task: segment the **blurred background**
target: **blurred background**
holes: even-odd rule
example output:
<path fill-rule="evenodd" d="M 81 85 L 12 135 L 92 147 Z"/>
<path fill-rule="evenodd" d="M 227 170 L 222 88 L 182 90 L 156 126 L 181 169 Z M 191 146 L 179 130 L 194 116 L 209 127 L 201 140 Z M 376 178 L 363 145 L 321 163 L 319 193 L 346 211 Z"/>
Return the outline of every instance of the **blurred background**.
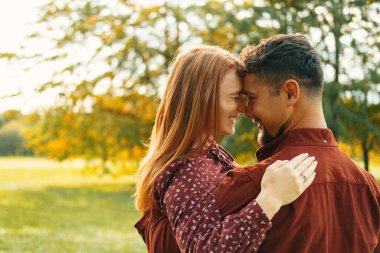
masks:
<path fill-rule="evenodd" d="M 145 151 L 155 114 L 173 58 L 178 49 L 186 45 L 205 44 L 217 45 L 232 51 L 237 57 L 246 44 L 258 44 L 261 39 L 280 33 L 303 33 L 321 53 L 325 74 L 324 110 L 328 125 L 333 131 L 343 150 L 380 181 L 380 2 L 373 0 L 327 0 L 319 1 L 287 0 L 223 1 L 201 0 L 197 1 L 91 0 L 0 0 L 0 207 L 0 253 L 7 252 L 146 252 L 144 244 L 133 227 L 139 216 L 133 206 L 133 191 L 137 166 Z M 222 145 L 226 147 L 242 165 L 255 162 L 256 129 L 251 122 L 241 117 L 238 121 L 235 135 L 222 140 Z"/>

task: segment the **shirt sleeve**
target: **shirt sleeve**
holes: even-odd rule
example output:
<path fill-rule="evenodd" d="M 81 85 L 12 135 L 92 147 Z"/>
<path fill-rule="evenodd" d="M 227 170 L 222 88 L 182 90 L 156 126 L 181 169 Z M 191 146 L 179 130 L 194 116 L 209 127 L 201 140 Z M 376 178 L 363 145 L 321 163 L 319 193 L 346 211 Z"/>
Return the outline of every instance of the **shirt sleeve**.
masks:
<path fill-rule="evenodd" d="M 378 243 L 375 247 L 374 253 L 380 253 L 380 235 L 379 233 Z"/>
<path fill-rule="evenodd" d="M 367 174 L 370 178 L 369 182 L 371 183 L 371 189 L 373 193 L 376 197 L 377 199 L 378 207 L 380 207 L 380 188 L 376 181 L 375 177 L 369 173 Z M 379 229 L 378 236 L 377 245 L 375 246 L 374 253 L 380 253 L 380 231 Z M 378 208 L 377 210 L 379 211 L 380 209 Z M 377 225 L 379 225 L 378 228 L 380 225 L 380 224 Z"/>
<path fill-rule="evenodd" d="M 255 200 L 251 201 L 242 209 L 238 212 L 234 213 L 222 218 L 217 202 L 213 193 L 208 191 L 203 176 L 194 172 L 191 162 L 187 162 L 176 175 L 165 192 L 164 201 L 164 208 L 172 227 L 181 252 L 256 252 L 264 239 L 266 232 L 271 226 L 271 222 L 260 207 Z"/>

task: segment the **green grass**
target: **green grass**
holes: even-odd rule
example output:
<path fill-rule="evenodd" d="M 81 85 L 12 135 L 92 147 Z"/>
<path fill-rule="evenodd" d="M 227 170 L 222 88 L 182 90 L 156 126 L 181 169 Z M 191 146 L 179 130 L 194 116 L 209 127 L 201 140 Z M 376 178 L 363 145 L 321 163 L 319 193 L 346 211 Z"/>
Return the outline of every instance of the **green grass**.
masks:
<path fill-rule="evenodd" d="M 0 253 L 48 253 L 79 252 L 83 253 L 92 252 L 98 253 L 109 252 L 146 252 L 143 242 L 133 227 L 138 215 L 133 206 L 132 193 L 133 177 L 128 177 L 115 179 L 111 178 L 85 177 L 78 174 L 74 164 L 60 164 L 37 158 L 0 158 Z"/>
<path fill-rule="evenodd" d="M 138 217 L 131 198 L 133 185 L 135 179 L 131 177 L 118 178 L 89 176 L 84 177 L 78 172 L 83 164 L 79 161 L 64 163 L 58 163 L 39 158 L 26 158 L 22 157 L 0 158 L 0 253 L 95 253 L 146 252 L 145 246 L 133 226 Z M 380 184 L 380 166 L 372 166 L 371 170 Z"/>

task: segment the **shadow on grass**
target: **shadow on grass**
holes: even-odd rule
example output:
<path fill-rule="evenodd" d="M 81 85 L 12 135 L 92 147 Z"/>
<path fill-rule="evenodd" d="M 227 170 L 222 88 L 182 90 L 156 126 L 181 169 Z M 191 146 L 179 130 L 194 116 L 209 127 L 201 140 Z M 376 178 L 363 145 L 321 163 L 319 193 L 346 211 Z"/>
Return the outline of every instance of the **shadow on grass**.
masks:
<path fill-rule="evenodd" d="M 146 252 L 144 244 L 133 227 L 139 216 L 133 207 L 132 190 L 132 185 L 113 185 L 98 185 L 64 188 L 54 187 L 31 190 L 14 190 L 10 191 L 0 190 L 0 242 L 0 252 L 24 253 L 29 252 L 37 253 L 41 252 L 100 252 Z"/>

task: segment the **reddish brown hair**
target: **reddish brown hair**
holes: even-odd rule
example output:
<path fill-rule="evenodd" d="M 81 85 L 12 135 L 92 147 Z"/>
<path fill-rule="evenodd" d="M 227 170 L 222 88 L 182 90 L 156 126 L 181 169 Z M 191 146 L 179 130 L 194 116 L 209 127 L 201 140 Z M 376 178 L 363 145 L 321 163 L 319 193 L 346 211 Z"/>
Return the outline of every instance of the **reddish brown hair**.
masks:
<path fill-rule="evenodd" d="M 141 213 L 148 211 L 152 206 L 154 202 L 153 190 L 156 179 L 168 164 L 179 158 L 187 156 L 204 149 L 206 144 L 210 139 L 215 140 L 220 136 L 219 97 L 219 88 L 223 78 L 229 70 L 234 69 L 239 70 L 240 64 L 231 53 L 218 47 L 202 45 L 185 50 L 178 54 L 168 78 L 167 85 L 157 112 L 155 123 L 151 135 L 149 149 L 138 170 L 138 176 L 135 195 L 136 199 L 135 203 L 137 210 Z"/>

